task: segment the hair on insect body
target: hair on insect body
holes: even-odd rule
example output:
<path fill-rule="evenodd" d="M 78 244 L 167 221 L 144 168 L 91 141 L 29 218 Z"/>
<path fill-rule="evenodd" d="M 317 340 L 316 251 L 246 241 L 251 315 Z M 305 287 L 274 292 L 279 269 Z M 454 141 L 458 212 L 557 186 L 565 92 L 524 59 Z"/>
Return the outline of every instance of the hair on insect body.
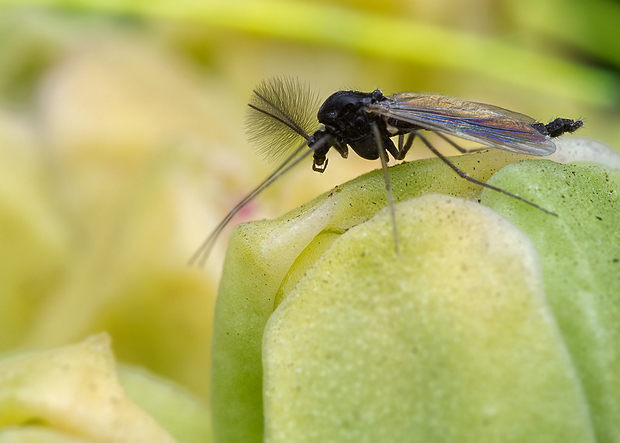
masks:
<path fill-rule="evenodd" d="M 477 151 L 463 149 L 448 136 L 474 141 L 484 146 L 518 153 L 539 156 L 551 155 L 556 149 L 553 138 L 576 131 L 584 124 L 582 120 L 558 118 L 546 124 L 539 122 L 528 116 L 491 105 L 467 101 L 439 95 L 408 92 L 385 96 L 379 88 L 369 93 L 346 90 L 338 91 L 326 99 L 319 109 L 315 120 L 313 112 L 319 102 L 307 86 L 292 78 L 276 77 L 261 82 L 253 92 L 249 105 L 247 128 L 250 139 L 269 160 L 282 160 L 271 174 L 230 211 L 194 254 L 188 263 L 203 266 L 218 236 L 231 219 L 248 203 L 280 177 L 309 156 L 313 155 L 312 170 L 323 173 L 328 165 L 327 153 L 333 148 L 344 158 L 348 157 L 349 148 L 364 159 L 381 161 L 392 222 L 395 250 L 398 251 L 398 238 L 393 197 L 387 167 L 388 153 L 396 160 L 404 160 L 415 138 L 419 138 L 428 149 L 465 180 L 514 198 L 553 216 L 557 215 L 522 197 L 469 176 L 436 149 L 421 131 L 429 131 L 436 134 L 462 153 Z M 323 126 L 316 130 L 316 120 Z M 397 136 L 397 145 L 393 140 Z"/>

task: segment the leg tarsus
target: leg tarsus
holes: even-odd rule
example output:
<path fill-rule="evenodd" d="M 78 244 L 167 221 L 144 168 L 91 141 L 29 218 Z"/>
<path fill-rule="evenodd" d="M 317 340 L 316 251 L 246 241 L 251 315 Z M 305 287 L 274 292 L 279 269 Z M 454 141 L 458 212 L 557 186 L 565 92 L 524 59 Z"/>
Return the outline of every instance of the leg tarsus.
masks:
<path fill-rule="evenodd" d="M 521 201 L 530 205 L 546 213 L 557 217 L 557 214 L 547 210 L 526 199 L 497 187 L 493 186 L 469 176 L 468 174 L 462 171 L 435 148 L 426 137 L 419 133 L 417 134 L 429 149 L 460 176 L 470 182 L 501 193 Z"/>
<path fill-rule="evenodd" d="M 466 149 L 463 148 L 455 142 L 445 135 L 438 132 L 434 132 L 436 134 L 443 139 L 460 152 L 460 153 L 465 154 L 483 151 L 490 149 L 486 147 L 482 148 Z"/>
<path fill-rule="evenodd" d="M 328 160 L 327 157 L 321 165 L 319 165 L 315 159 L 312 166 L 313 171 L 317 172 L 322 173 L 324 172 L 328 164 Z"/>

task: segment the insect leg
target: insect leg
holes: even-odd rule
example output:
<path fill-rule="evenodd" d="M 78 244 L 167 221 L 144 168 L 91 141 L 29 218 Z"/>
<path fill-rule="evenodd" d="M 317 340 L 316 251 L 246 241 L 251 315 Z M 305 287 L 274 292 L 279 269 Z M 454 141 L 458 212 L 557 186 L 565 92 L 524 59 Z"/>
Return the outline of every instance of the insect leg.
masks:
<path fill-rule="evenodd" d="M 466 179 L 466 180 L 492 190 L 499 192 L 528 204 L 546 213 L 557 217 L 558 215 L 543 208 L 528 200 L 497 187 L 493 186 L 469 176 L 468 174 L 462 171 L 455 165 L 451 162 L 433 146 L 425 136 L 418 132 L 417 134 L 431 151 L 458 174 L 462 178 Z"/>
<path fill-rule="evenodd" d="M 322 173 L 324 172 L 326 168 L 328 163 L 328 159 L 326 157 L 323 161 L 319 161 L 315 158 L 313 162 L 312 169 L 316 172 Z"/>
<path fill-rule="evenodd" d="M 380 132 L 376 122 L 372 122 L 371 125 L 375 139 L 381 162 L 384 178 L 392 222 L 395 249 L 396 255 L 399 252 L 398 237 L 393 195 L 390 183 L 387 164 L 387 155 L 384 148 Z"/>
<path fill-rule="evenodd" d="M 437 135 L 443 139 L 451 145 L 460 152 L 464 154 L 485 151 L 490 149 L 487 147 L 471 149 L 465 149 L 460 146 L 455 142 L 448 137 L 443 134 L 438 132 L 433 132 Z"/>
<path fill-rule="evenodd" d="M 407 136 L 406 140 L 403 145 L 403 134 L 400 134 L 398 140 L 398 155 L 395 160 L 403 160 L 410 149 L 413 143 L 416 133 L 411 131 Z"/>

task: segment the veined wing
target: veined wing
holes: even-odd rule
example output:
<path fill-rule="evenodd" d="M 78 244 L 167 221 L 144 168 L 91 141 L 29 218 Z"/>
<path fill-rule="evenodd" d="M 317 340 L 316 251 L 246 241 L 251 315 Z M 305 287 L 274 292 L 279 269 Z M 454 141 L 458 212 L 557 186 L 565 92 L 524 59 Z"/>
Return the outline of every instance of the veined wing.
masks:
<path fill-rule="evenodd" d="M 388 96 L 388 100 L 373 104 L 368 107 L 371 112 L 412 124 L 424 129 L 439 132 L 480 143 L 484 145 L 517 153 L 542 156 L 552 154 L 556 148 L 550 137 L 540 133 L 531 125 L 539 122 L 528 116 L 498 107 L 439 95 L 412 93 L 402 93 Z"/>

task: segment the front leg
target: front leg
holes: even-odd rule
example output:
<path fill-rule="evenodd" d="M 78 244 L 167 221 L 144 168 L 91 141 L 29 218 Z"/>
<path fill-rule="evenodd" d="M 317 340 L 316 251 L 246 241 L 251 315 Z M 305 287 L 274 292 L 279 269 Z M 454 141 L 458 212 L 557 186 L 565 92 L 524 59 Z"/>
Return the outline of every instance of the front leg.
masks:
<path fill-rule="evenodd" d="M 332 141 L 333 145 L 326 145 L 318 148 L 314 150 L 313 163 L 312 169 L 317 172 L 322 173 L 324 172 L 328 164 L 328 160 L 326 156 L 332 146 L 344 159 L 348 158 L 348 145 Z"/>
<path fill-rule="evenodd" d="M 326 168 L 328 163 L 328 160 L 325 156 L 321 159 L 317 159 L 316 154 L 315 155 L 313 161 L 312 169 L 317 172 L 322 173 L 324 172 Z"/>

